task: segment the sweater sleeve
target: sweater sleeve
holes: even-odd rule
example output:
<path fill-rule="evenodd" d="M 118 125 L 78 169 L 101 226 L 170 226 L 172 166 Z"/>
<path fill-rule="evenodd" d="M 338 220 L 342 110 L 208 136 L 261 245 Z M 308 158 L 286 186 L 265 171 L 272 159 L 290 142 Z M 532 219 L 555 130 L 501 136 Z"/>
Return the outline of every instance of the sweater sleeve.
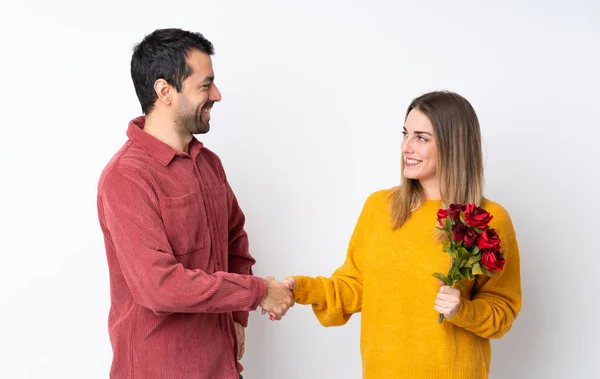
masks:
<path fill-rule="evenodd" d="M 110 236 L 122 274 L 134 299 L 138 305 L 145 307 L 160 315 L 172 313 L 214 313 L 255 310 L 266 291 L 263 279 L 247 275 L 242 275 L 220 271 L 210 275 L 200 270 L 185 269 L 175 258 L 167 238 L 161 217 L 157 197 L 151 185 L 138 174 L 124 170 L 115 169 L 107 175 L 99 190 L 99 209 L 102 215 L 102 227 Z"/>
<path fill-rule="evenodd" d="M 463 299 L 460 307 L 455 316 L 446 320 L 455 325 L 471 332 L 483 338 L 500 338 L 509 331 L 520 311 L 522 302 L 521 295 L 520 261 L 518 245 L 514 229 L 509 215 L 503 208 L 495 213 L 491 226 L 495 228 L 501 239 L 501 250 L 505 259 L 504 269 L 495 273 L 491 278 L 483 275 L 478 277 L 471 299 Z"/>
<path fill-rule="evenodd" d="M 293 292 L 295 301 L 300 304 L 308 304 L 312 305 L 313 310 L 320 323 L 324 326 L 337 326 L 344 325 L 350 319 L 351 315 L 361 311 L 363 295 L 363 277 L 362 273 L 363 245 L 365 229 L 368 224 L 369 212 L 369 200 L 366 201 L 350 240 L 344 264 L 335 271 L 330 278 L 320 277 L 295 276 L 297 283 Z"/>

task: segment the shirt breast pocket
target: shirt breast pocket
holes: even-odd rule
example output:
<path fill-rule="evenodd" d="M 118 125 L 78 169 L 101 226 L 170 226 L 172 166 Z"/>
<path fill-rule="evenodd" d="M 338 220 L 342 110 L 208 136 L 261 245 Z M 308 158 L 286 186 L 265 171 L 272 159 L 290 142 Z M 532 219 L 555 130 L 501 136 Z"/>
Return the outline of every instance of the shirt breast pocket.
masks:
<path fill-rule="evenodd" d="M 182 196 L 174 197 L 167 197 L 163 198 L 164 207 L 163 212 L 163 221 L 169 242 L 173 251 L 173 255 L 184 255 L 207 246 L 208 236 L 208 232 L 206 211 L 204 205 L 201 195 L 197 192 L 193 192 Z"/>

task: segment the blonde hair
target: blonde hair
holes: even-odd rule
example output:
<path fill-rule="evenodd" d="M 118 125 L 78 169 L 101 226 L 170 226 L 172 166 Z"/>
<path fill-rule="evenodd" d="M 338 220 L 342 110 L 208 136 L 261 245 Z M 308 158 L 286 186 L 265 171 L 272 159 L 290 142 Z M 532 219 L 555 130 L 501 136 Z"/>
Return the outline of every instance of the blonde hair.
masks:
<path fill-rule="evenodd" d="M 438 91 L 425 94 L 414 99 L 409 106 L 404 120 L 413 109 L 417 109 L 426 115 L 432 124 L 437 148 L 437 158 L 436 173 L 439 183 L 442 202 L 444 206 L 454 203 L 474 203 L 479 206 L 483 199 L 483 187 L 484 181 L 480 126 L 475 110 L 465 98 L 455 93 L 444 91 Z M 406 178 L 403 173 L 404 169 L 404 160 L 401 162 L 401 184 L 393 189 L 391 195 L 391 220 L 394 228 L 398 228 L 406 222 L 412 213 L 420 207 L 425 199 L 425 194 L 418 180 Z"/>

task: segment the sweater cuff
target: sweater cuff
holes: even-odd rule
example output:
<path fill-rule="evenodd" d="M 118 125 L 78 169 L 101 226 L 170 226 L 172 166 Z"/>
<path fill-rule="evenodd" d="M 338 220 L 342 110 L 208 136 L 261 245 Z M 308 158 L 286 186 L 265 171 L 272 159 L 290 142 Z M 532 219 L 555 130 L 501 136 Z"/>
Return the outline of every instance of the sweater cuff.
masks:
<path fill-rule="evenodd" d="M 446 320 L 458 327 L 465 328 L 473 326 L 475 323 L 475 308 L 471 300 L 469 300 L 462 298 L 460 306 L 456 314 L 452 317 Z"/>
<path fill-rule="evenodd" d="M 322 281 L 316 278 L 305 276 L 294 276 L 297 285 L 293 291 L 294 301 L 300 304 L 319 304 L 325 302 L 325 290 Z"/>

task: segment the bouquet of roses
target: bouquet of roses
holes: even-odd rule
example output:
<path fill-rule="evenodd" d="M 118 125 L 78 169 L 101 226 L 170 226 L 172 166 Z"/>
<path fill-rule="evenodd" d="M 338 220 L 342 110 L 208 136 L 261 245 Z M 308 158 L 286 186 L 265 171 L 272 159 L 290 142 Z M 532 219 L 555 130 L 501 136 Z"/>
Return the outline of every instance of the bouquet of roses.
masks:
<path fill-rule="evenodd" d="M 494 272 L 503 270 L 505 260 L 500 250 L 500 238 L 494 229 L 487 226 L 493 217 L 484 209 L 473 204 L 452 204 L 446 209 L 439 209 L 437 216 L 439 225 L 438 229 L 444 232 L 447 238 L 443 246 L 443 251 L 449 254 L 452 262 L 448 274 L 435 273 L 432 275 L 442 281 L 447 285 L 453 287 L 457 284 L 462 290 L 465 286 L 460 282 L 464 279 L 474 280 L 475 275 L 482 275 L 493 276 Z M 443 315 L 440 314 L 439 322 L 443 322 Z"/>

